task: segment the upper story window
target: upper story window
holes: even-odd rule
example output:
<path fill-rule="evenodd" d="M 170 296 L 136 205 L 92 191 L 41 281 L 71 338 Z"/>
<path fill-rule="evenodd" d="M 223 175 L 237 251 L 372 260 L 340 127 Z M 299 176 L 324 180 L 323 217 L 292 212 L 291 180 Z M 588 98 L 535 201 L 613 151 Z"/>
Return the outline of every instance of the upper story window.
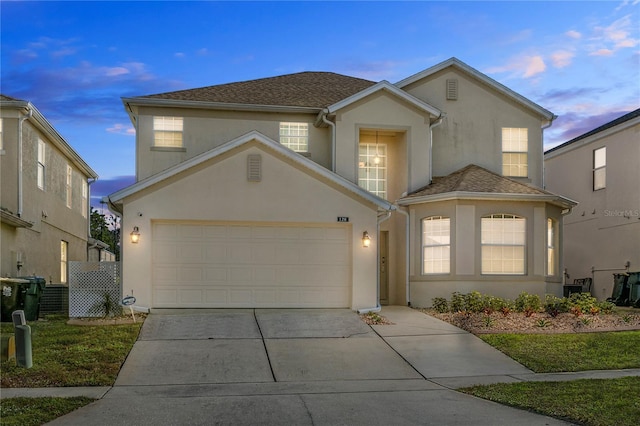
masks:
<path fill-rule="evenodd" d="M 153 120 L 154 140 L 154 146 L 158 147 L 179 148 L 183 148 L 183 118 L 181 117 L 156 116 Z"/>
<path fill-rule="evenodd" d="M 547 218 L 547 268 L 546 275 L 551 276 L 556 275 L 556 267 L 557 263 L 556 259 L 557 255 L 556 244 L 557 233 L 556 226 L 556 222 L 551 218 Z"/>
<path fill-rule="evenodd" d="M 88 185 L 87 183 L 84 179 L 82 182 L 82 214 L 84 218 L 87 218 L 88 202 Z"/>
<path fill-rule="evenodd" d="M 65 184 L 66 192 L 66 204 L 68 208 L 72 208 L 72 178 L 73 174 L 71 166 L 67 165 L 66 168 L 66 186 Z"/>
<path fill-rule="evenodd" d="M 602 147 L 593 151 L 593 191 L 606 188 L 606 147 Z"/>
<path fill-rule="evenodd" d="M 37 187 L 43 190 L 45 189 L 45 167 L 46 149 L 45 151 L 46 146 L 44 142 L 40 139 L 38 140 L 37 161 Z"/>
<path fill-rule="evenodd" d="M 0 150 L 1 152 L 4 148 L 3 139 L 3 120 L 4 119 L 0 118 Z"/>
<path fill-rule="evenodd" d="M 382 198 L 386 198 L 387 194 L 387 148 L 385 144 L 375 144 L 361 143 L 359 146 L 359 166 L 358 185 L 372 193 Z"/>
<path fill-rule="evenodd" d="M 528 132 L 526 128 L 502 128 L 502 149 L 503 175 L 511 177 L 528 177 Z"/>
<path fill-rule="evenodd" d="M 308 144 L 309 134 L 308 123 L 285 122 L 281 122 L 279 131 L 280 141 L 281 144 L 296 152 L 308 152 Z"/>
<path fill-rule="evenodd" d="M 446 274 L 450 272 L 450 217 L 434 216 L 422 219 L 422 232 L 423 266 L 422 270 L 423 274 Z"/>
<path fill-rule="evenodd" d="M 508 275 L 525 275 L 526 219 L 510 214 L 494 214 L 481 218 L 481 272 L 485 274 Z"/>

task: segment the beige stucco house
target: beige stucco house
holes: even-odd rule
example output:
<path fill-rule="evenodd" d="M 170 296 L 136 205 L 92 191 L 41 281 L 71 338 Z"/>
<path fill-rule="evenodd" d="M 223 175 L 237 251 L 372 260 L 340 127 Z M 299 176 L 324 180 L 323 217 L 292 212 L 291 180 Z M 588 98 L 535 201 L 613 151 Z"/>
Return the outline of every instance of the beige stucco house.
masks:
<path fill-rule="evenodd" d="M 69 261 L 87 261 L 89 234 L 90 184 L 97 179 L 97 175 L 45 118 L 31 102 L 0 95 L 0 220 L 1 224 L 0 243 L 0 275 L 4 277 L 28 276 L 35 275 L 43 277 L 49 283 L 68 283 L 67 265 Z"/>
<path fill-rule="evenodd" d="M 136 131 L 136 183 L 107 197 L 111 209 L 123 217 L 123 236 L 133 235 L 122 242 L 124 294 L 134 294 L 138 305 L 151 308 L 216 307 L 347 307 L 357 310 L 377 309 L 382 304 L 430 306 L 434 297 L 449 297 L 453 291 L 478 291 L 512 298 L 523 292 L 561 294 L 561 266 L 562 219 L 575 203 L 543 190 L 543 131 L 556 116 L 460 61 L 455 57 L 397 83 L 375 82 L 327 72 L 307 72 L 140 97 L 122 99 Z"/>
<path fill-rule="evenodd" d="M 571 279 L 592 278 L 591 294 L 602 300 L 611 296 L 613 289 L 613 274 L 640 271 L 640 109 L 638 109 L 545 152 L 545 166 L 546 186 L 549 190 L 561 192 L 580 203 L 564 220 L 564 265 Z"/>

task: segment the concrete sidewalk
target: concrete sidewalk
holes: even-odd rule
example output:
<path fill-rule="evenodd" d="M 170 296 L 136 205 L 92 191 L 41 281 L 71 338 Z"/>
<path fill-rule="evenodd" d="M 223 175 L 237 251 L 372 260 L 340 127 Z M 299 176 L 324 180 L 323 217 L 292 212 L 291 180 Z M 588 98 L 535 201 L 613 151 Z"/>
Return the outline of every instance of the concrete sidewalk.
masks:
<path fill-rule="evenodd" d="M 382 314 L 395 324 L 368 327 L 354 312 L 346 310 L 306 310 L 250 309 L 199 311 L 156 311 L 147 318 L 140 335 L 112 388 L 2 389 L 2 397 L 82 394 L 101 399 L 50 423 L 63 425 L 172 424 L 249 424 L 380 425 L 384 424 L 511 425 L 559 425 L 565 422 L 493 403 L 453 391 L 459 387 L 485 383 L 640 376 L 640 369 L 635 370 L 550 374 L 535 374 L 467 332 L 406 307 L 391 306 L 383 309 Z"/>

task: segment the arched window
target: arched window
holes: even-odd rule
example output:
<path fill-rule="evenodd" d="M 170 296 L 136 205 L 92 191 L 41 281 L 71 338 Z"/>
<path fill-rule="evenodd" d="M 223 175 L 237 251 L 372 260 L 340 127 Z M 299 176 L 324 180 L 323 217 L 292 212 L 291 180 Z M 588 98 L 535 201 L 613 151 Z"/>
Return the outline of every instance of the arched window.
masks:
<path fill-rule="evenodd" d="M 483 274 L 510 275 L 525 275 L 526 235 L 526 219 L 512 214 L 494 214 L 481 218 L 481 253 L 482 261 L 481 270 Z"/>
<path fill-rule="evenodd" d="M 422 252 L 423 261 L 422 274 L 448 274 L 450 271 L 450 218 L 439 216 L 433 216 L 422 219 Z"/>

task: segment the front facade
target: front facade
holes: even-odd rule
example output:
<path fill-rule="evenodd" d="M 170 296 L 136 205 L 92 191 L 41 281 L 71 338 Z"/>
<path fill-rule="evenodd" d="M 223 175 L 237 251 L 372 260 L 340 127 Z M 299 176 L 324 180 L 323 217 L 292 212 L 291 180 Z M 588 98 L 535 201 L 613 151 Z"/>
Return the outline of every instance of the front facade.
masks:
<path fill-rule="evenodd" d="M 602 300 L 612 296 L 614 282 L 612 274 L 640 271 L 640 191 L 638 187 L 640 180 L 640 108 L 545 152 L 546 185 L 549 190 L 560 192 L 579 202 L 578 207 L 565 217 L 564 225 L 565 245 L 564 243 L 565 267 L 570 279 L 592 278 L 591 294 Z"/>
<path fill-rule="evenodd" d="M 358 310 L 376 309 L 382 304 L 429 306 L 433 297 L 449 297 L 452 292 L 475 290 L 513 298 L 523 291 L 561 293 L 561 217 L 575 204 L 542 189 L 542 132 L 555 118 L 553 114 L 454 58 L 397 83 L 374 82 L 331 73 L 309 72 L 122 100 L 137 131 L 137 183 L 106 198 L 112 209 L 123 217 L 123 235 L 139 235 L 139 242 L 122 241 L 124 293 L 133 293 L 142 307 L 348 307 Z M 461 185 L 462 176 L 476 184 Z"/>
<path fill-rule="evenodd" d="M 98 176 L 83 160 L 30 102 L 0 95 L 0 177 L 2 190 L 0 194 L 1 231 L 0 238 L 0 275 L 4 277 L 29 276 L 35 275 L 43 277 L 49 283 L 67 283 L 67 261 L 87 261 L 89 227 L 89 186 Z"/>

